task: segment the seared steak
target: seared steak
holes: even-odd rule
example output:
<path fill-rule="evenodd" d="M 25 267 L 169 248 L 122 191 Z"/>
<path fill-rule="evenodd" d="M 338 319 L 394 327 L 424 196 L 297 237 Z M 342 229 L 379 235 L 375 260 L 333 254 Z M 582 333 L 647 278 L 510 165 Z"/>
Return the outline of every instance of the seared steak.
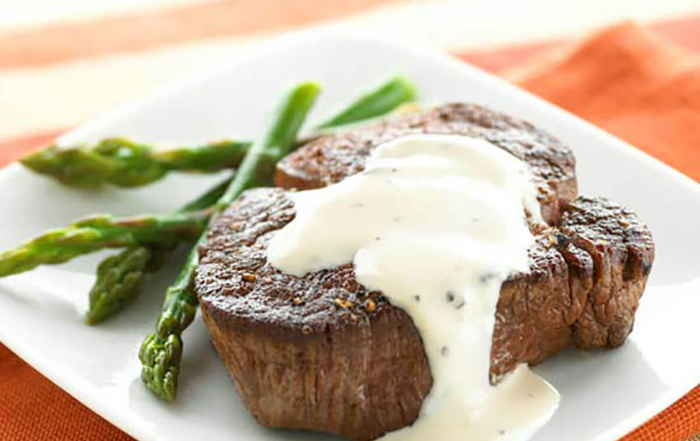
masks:
<path fill-rule="evenodd" d="M 369 292 L 356 281 L 352 264 L 296 277 L 279 272 L 266 261 L 266 248 L 274 233 L 293 219 L 295 214 L 292 202 L 281 189 L 260 189 L 247 192 L 212 223 L 206 242 L 201 247 L 196 289 L 214 346 L 227 367 L 245 405 L 262 425 L 323 431 L 363 441 L 375 439 L 385 433 L 411 424 L 418 416 L 423 399 L 431 389 L 432 376 L 419 334 L 408 314 L 389 304 L 379 292 Z M 522 362 L 537 363 L 573 344 L 584 349 L 620 346 L 633 326 L 634 314 L 653 261 L 654 248 L 649 230 L 629 211 L 602 198 L 580 198 L 557 209 L 561 226 L 539 228 L 536 244 L 529 250 L 532 264 L 529 272 L 513 276 L 503 284 L 496 314 L 491 365 L 493 382 Z M 573 186 L 573 170 L 566 182 Z"/>
<path fill-rule="evenodd" d="M 307 189 L 320 187 L 337 182 L 348 176 L 363 170 L 366 159 L 373 148 L 380 144 L 411 134 L 456 134 L 484 139 L 507 151 L 528 164 L 536 185 L 543 218 L 550 224 L 558 222 L 561 209 L 577 196 L 577 186 L 575 174 L 575 161 L 572 151 L 552 136 L 528 123 L 478 105 L 457 103 L 440 106 L 395 117 L 355 130 L 321 136 L 311 140 L 279 163 L 275 179 L 275 185 L 285 188 Z"/>

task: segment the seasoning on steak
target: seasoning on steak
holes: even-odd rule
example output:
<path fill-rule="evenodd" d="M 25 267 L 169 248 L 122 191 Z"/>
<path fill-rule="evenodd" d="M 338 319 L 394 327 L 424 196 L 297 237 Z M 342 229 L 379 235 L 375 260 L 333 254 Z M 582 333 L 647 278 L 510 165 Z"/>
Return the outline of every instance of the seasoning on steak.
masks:
<path fill-rule="evenodd" d="M 578 194 L 575 173 L 575 159 L 571 150 L 555 138 L 527 122 L 519 120 L 479 105 L 456 103 L 441 106 L 389 118 L 359 129 L 321 136 L 311 140 L 279 163 L 275 179 L 276 186 L 287 188 L 307 189 L 320 187 L 337 182 L 348 176 L 363 170 L 365 162 L 372 149 L 381 144 L 410 134 L 452 134 L 474 137 L 486 140 L 502 148 L 528 164 L 533 176 L 542 210 L 542 216 L 548 224 L 558 223 L 561 209 Z"/>
<path fill-rule="evenodd" d="M 276 232 L 295 217 L 294 205 L 282 189 L 259 189 L 246 192 L 212 223 L 206 242 L 200 248 L 200 262 L 195 281 L 204 319 L 217 352 L 225 364 L 245 405 L 260 423 L 267 426 L 323 431 L 362 441 L 369 440 L 413 423 L 432 384 L 432 376 L 419 334 L 408 314 L 389 304 L 379 292 L 369 292 L 356 281 L 352 264 L 308 274 L 301 278 L 281 273 L 266 261 L 266 247 Z M 635 311 L 653 261 L 654 248 L 649 230 L 631 212 L 604 199 L 580 197 L 562 209 L 561 225 L 537 230 L 537 243 L 530 249 L 531 267 L 527 273 L 515 275 L 503 284 L 497 309 L 491 361 L 492 381 L 513 369 L 518 362 L 537 363 L 573 344 L 584 349 L 619 346 L 631 330 Z"/>

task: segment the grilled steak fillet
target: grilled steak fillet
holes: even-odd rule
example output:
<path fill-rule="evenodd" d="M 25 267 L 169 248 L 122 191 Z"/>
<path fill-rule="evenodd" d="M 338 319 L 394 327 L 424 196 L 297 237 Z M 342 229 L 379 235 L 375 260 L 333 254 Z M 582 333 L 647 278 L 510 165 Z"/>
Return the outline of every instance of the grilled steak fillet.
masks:
<path fill-rule="evenodd" d="M 406 313 L 390 305 L 379 292 L 369 292 L 356 281 L 352 264 L 309 274 L 301 278 L 279 272 L 266 261 L 266 247 L 274 233 L 294 218 L 294 205 L 281 189 L 260 189 L 247 192 L 212 223 L 206 242 L 201 247 L 196 289 L 214 346 L 227 367 L 245 405 L 262 425 L 323 431 L 363 441 L 375 439 L 385 433 L 414 423 L 433 382 L 419 333 Z M 632 327 L 634 313 L 652 264 L 654 248 L 649 231 L 632 213 L 605 200 L 579 197 L 563 210 L 561 226 L 539 229 L 536 244 L 530 249 L 531 271 L 513 276 L 503 284 L 497 309 L 492 352 L 492 382 L 521 362 L 537 363 L 572 344 L 584 348 L 613 347 L 622 343 Z"/>
<path fill-rule="evenodd" d="M 322 136 L 311 140 L 278 164 L 275 180 L 277 187 L 307 189 L 320 187 L 337 182 L 348 176 L 363 170 L 366 159 L 372 149 L 380 144 L 411 134 L 454 134 L 479 138 L 492 142 L 528 164 L 536 184 L 543 217 L 549 224 L 558 223 L 561 209 L 578 195 L 575 173 L 575 159 L 570 149 L 552 136 L 528 123 L 478 105 L 461 104 L 450 104 L 386 119 L 378 123 L 355 130 Z"/>

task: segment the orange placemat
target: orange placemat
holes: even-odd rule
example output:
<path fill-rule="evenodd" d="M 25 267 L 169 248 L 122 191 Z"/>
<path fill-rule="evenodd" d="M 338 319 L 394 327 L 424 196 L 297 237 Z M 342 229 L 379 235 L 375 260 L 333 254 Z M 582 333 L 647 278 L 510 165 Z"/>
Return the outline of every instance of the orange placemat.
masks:
<path fill-rule="evenodd" d="M 531 50 L 526 58 L 520 53 L 510 59 L 499 53 L 501 65 L 512 67 L 512 59 L 528 59 L 527 64 L 501 73 L 531 91 L 579 115 L 644 149 L 696 179 L 700 179 L 700 158 L 697 146 L 700 140 L 700 68 L 695 57 L 658 39 L 648 32 L 633 25 L 622 25 L 602 32 L 572 47 L 558 48 L 534 61 L 529 56 L 540 50 Z M 131 440 L 128 436 L 106 422 L 48 381 L 0 344 L 0 440 Z M 623 441 L 683 441 L 700 432 L 700 388 L 696 388 L 673 406 L 627 437 Z M 19 142 L 0 143 L 0 158 L 10 158 L 21 148 L 33 144 L 24 139 Z M 688 27 L 700 39 L 700 19 L 695 26 Z M 36 137 L 35 142 L 49 137 Z"/>
<path fill-rule="evenodd" d="M 695 179 L 700 181 L 700 62 L 699 58 L 655 36 L 652 32 L 631 24 L 624 24 L 604 31 L 577 45 L 546 55 L 541 59 L 505 72 L 507 77 L 533 93 L 570 111 L 629 142 Z M 696 38 L 700 38 L 700 21 Z"/>

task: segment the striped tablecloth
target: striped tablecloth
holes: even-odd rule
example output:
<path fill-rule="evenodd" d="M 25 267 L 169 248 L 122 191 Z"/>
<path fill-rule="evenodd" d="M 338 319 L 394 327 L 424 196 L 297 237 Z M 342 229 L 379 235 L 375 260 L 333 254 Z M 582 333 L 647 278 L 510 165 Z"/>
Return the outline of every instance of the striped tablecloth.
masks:
<path fill-rule="evenodd" d="M 252 0 L 103 0 L 95 3 L 78 0 L 0 0 L 0 166 L 25 152 L 46 143 L 60 133 L 94 117 L 121 102 L 228 56 L 273 34 L 302 26 L 341 26 L 367 33 L 430 43 L 508 79 L 623 138 L 700 181 L 700 61 L 692 52 L 700 53 L 700 3 L 696 0 L 665 0 L 661 2 L 590 0 L 584 2 L 476 0 L 399 1 L 395 0 Z M 131 440 L 127 436 L 53 385 L 0 344 L 0 440 Z M 700 441 L 700 411 L 700 387 L 623 440 L 632 441 Z M 629 24 L 610 26 L 628 19 L 637 20 L 646 27 Z"/>

